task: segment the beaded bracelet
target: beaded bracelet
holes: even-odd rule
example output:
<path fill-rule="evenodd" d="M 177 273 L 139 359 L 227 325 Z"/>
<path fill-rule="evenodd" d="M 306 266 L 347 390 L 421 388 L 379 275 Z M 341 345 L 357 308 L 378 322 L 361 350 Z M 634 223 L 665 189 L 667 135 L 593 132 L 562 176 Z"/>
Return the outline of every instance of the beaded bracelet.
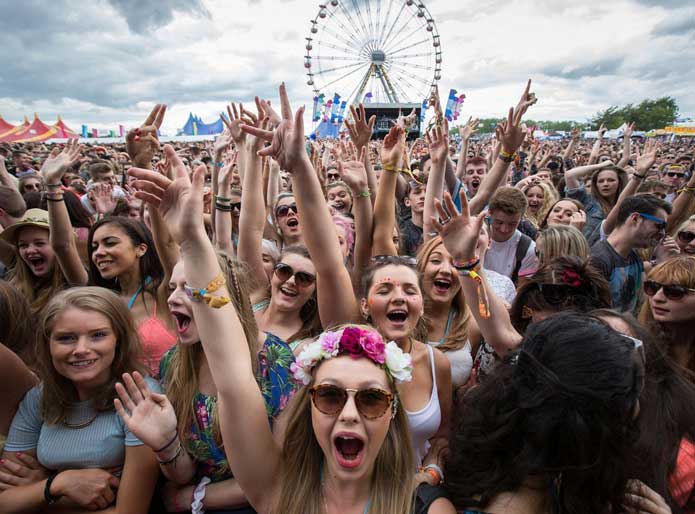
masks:
<path fill-rule="evenodd" d="M 476 257 L 468 261 L 453 261 L 453 267 L 460 271 L 465 271 L 470 270 L 476 267 L 480 263 L 480 259 Z"/>

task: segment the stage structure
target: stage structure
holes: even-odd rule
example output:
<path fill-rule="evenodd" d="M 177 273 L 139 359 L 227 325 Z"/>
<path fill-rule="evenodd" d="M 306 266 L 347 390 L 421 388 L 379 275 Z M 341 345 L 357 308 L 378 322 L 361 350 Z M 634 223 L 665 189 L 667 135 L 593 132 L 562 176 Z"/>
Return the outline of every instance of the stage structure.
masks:
<path fill-rule="evenodd" d="M 420 111 L 441 78 L 442 55 L 440 38 L 433 18 L 424 3 L 413 0 L 332 0 L 319 5 L 319 12 L 311 21 L 310 33 L 306 40 L 304 61 L 307 83 L 314 91 L 314 121 L 335 124 L 344 107 L 361 103 L 384 118 L 396 119 L 399 108 L 405 116 L 415 107 Z M 326 105 L 337 96 L 340 100 L 339 104 Z"/>

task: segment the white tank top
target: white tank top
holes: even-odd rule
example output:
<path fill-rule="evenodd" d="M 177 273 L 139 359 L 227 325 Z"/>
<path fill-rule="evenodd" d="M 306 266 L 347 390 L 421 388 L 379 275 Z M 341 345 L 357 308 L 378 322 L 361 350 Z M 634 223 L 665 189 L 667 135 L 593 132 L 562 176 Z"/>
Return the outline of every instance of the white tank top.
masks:
<path fill-rule="evenodd" d="M 452 386 L 454 389 L 463 385 L 468 381 L 473 365 L 472 349 L 469 341 L 467 340 L 462 348 L 455 350 L 450 350 L 442 352 L 448 359 L 451 366 Z M 427 343 L 436 348 L 442 343 L 431 341 Z"/>
<path fill-rule="evenodd" d="M 433 382 L 432 391 L 429 401 L 421 410 L 415 412 L 405 411 L 409 424 L 412 446 L 416 455 L 416 467 L 420 466 L 430 447 L 429 439 L 433 437 L 439 429 L 441 422 L 441 410 L 439 402 L 433 350 L 431 346 L 426 345 L 428 350 Z"/>

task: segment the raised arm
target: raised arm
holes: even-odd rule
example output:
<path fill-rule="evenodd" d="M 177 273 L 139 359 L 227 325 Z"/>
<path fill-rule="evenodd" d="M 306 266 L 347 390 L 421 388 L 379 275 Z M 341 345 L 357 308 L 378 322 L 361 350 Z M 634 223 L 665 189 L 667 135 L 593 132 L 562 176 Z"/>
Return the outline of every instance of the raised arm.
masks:
<path fill-rule="evenodd" d="M 266 215 L 270 215 L 270 210 L 276 205 L 279 194 L 280 180 L 280 168 L 276 161 L 269 158 L 267 161 L 267 165 L 269 169 L 268 174 L 268 183 L 266 201 Z"/>
<path fill-rule="evenodd" d="M 64 173 L 80 155 L 80 148 L 76 139 L 69 140 L 62 152 L 58 153 L 57 149 L 53 150 L 42 166 L 41 172 L 47 187 L 47 194 L 50 231 L 50 242 L 62 271 L 68 283 L 74 286 L 88 284 L 88 275 L 78 253 L 75 239 L 67 209 L 64 203 L 61 179 Z"/>
<path fill-rule="evenodd" d="M 565 150 L 563 154 L 563 162 L 565 162 L 572 157 L 575 147 L 580 135 L 580 131 L 579 127 L 574 127 L 571 132 L 571 137 L 568 145 Z"/>
<path fill-rule="evenodd" d="M 231 160 L 228 161 L 220 171 L 218 177 L 218 185 L 213 208 L 216 213 L 216 223 L 214 227 L 216 236 L 215 239 L 215 246 L 220 251 L 234 257 L 235 252 L 232 240 L 232 208 L 230 204 L 231 188 L 231 181 L 233 173 L 233 169 L 236 164 L 238 153 L 235 153 Z"/>
<path fill-rule="evenodd" d="M 579 166 L 565 171 L 566 189 L 575 189 L 582 185 L 582 181 L 585 176 L 605 167 L 615 165 L 610 161 L 604 161 L 601 163 L 590 164 L 583 166 Z"/>
<path fill-rule="evenodd" d="M 362 147 L 359 156 L 359 160 L 338 161 L 338 171 L 342 181 L 350 187 L 353 197 L 353 210 L 355 225 L 355 240 L 353 256 L 353 266 L 351 273 L 354 285 L 360 284 L 362 275 L 369 263 L 371 255 L 373 218 L 371 194 L 368 188 L 366 167 L 369 163 L 367 147 Z"/>
<path fill-rule="evenodd" d="M 471 116 L 465 126 L 459 128 L 459 133 L 462 140 L 460 153 L 456 169 L 456 175 L 461 181 L 464 178 L 466 165 L 468 157 L 468 150 L 470 137 L 477 132 L 479 121 L 476 117 L 474 120 Z"/>
<path fill-rule="evenodd" d="M 631 139 L 634 128 L 634 122 L 628 125 L 625 130 L 623 136 L 623 152 L 620 160 L 618 161 L 617 166 L 622 168 L 628 165 L 631 155 Z"/>
<path fill-rule="evenodd" d="M 214 208 L 214 202 L 219 194 L 219 175 L 221 170 L 224 165 L 224 154 L 232 142 L 232 138 L 229 128 L 226 128 L 215 140 L 213 144 L 213 149 L 214 155 L 212 177 L 211 176 L 212 191 L 213 207 L 211 217 L 211 224 L 213 232 L 215 235 L 215 242 L 217 235 L 216 227 L 218 211 Z M 220 115 L 224 123 L 228 121 L 221 115 Z"/>
<path fill-rule="evenodd" d="M 367 122 L 366 117 L 366 110 L 361 102 L 356 110 L 354 106 L 350 106 L 352 121 L 346 119 L 345 123 L 351 139 L 359 152 L 364 148 L 367 150 L 367 162 L 366 166 L 367 176 L 367 186 L 374 196 L 377 190 L 377 182 L 375 173 L 373 171 L 369 157 L 369 145 L 376 119 L 375 115 L 371 116 Z M 371 198 L 372 204 L 374 204 L 375 198 Z"/>
<path fill-rule="evenodd" d="M 246 161 L 247 171 L 242 178 L 243 202 L 243 207 L 240 214 L 237 253 L 238 258 L 249 266 L 252 274 L 258 281 L 258 290 L 265 290 L 268 284 L 262 258 L 262 242 L 266 219 L 266 209 L 263 191 L 263 182 L 261 170 L 262 163 L 258 153 L 263 144 L 263 139 L 252 135 L 247 142 L 246 155 Z M 253 127 L 263 131 L 269 127 L 260 99 L 256 99 L 261 121 Z M 248 126 L 241 124 L 240 130 Z"/>
<path fill-rule="evenodd" d="M 482 269 L 482 264 L 479 263 L 473 267 L 480 277 L 479 283 L 473 275 L 459 274 L 459 278 L 466 301 L 486 342 L 493 348 L 498 355 L 502 356 L 519 345 L 522 337 L 513 327 L 507 310 L 502 300 L 496 296 L 486 281 Z M 442 202 L 436 200 L 438 216 L 432 218 L 431 222 L 441 237 L 444 245 L 456 263 L 473 265 L 477 260 L 475 251 L 484 216 L 482 213 L 472 218 L 469 211 L 465 193 L 461 191 L 460 196 L 462 211 L 458 212 L 449 194 L 445 192 L 444 201 L 448 214 L 444 209 Z M 484 311 L 486 305 L 488 312 Z"/>
<path fill-rule="evenodd" d="M 304 147 L 303 106 L 298 110 L 293 118 L 284 83 L 280 88 L 282 121 L 275 131 L 271 131 L 246 125 L 241 126 L 247 133 L 272 141 L 272 145 L 260 151 L 258 155 L 271 156 L 277 160 L 281 167 L 292 174 L 294 191 L 301 225 L 312 229 L 303 232 L 304 240 L 317 272 L 317 294 L 319 315 L 323 326 L 327 327 L 354 320 L 358 313 L 358 309 L 349 274 L 343 263 L 337 234 L 327 206 L 319 180 L 309 160 Z"/>
<path fill-rule="evenodd" d="M 396 223 L 395 203 L 396 197 L 396 186 L 399 176 L 399 170 L 403 164 L 402 160 L 405 148 L 405 133 L 401 127 L 394 125 L 383 141 L 381 152 L 381 160 L 384 171 L 379 182 L 377 195 L 374 207 L 374 219 L 372 255 L 398 255 L 398 250 L 393 242 L 393 233 Z"/>
<path fill-rule="evenodd" d="M 667 232 L 671 233 L 682 222 L 682 218 L 688 213 L 688 209 L 693 205 L 695 194 L 695 173 L 690 178 L 687 183 L 678 193 L 678 195 L 672 204 L 672 212 L 668 217 L 668 221 Z"/>
<path fill-rule="evenodd" d="M 200 337 L 218 393 L 218 412 L 225 451 L 235 457 L 229 461 L 231 470 L 257 512 L 268 512 L 277 492 L 282 450 L 274 442 L 268 422 L 264 402 L 253 372 L 249 347 L 238 315 L 229 299 L 230 295 L 227 284 L 216 281 L 222 275 L 213 246 L 208 239 L 202 222 L 203 202 L 204 165 L 194 171 L 192 185 L 186 173 L 178 175 L 175 181 L 146 170 L 131 168 L 129 173 L 136 177 L 137 196 L 159 209 L 174 238 L 181 246 L 186 282 L 197 291 L 204 287 L 211 291 L 206 301 L 194 301 L 192 305 Z M 215 303 L 208 298 L 217 297 Z"/>
<path fill-rule="evenodd" d="M 448 158 L 448 123 L 445 117 L 441 126 L 437 125 L 425 136 L 429 147 L 429 151 L 432 161 L 431 171 L 427 181 L 425 199 L 423 218 L 423 238 L 425 242 L 433 236 L 431 234 L 433 230 L 431 219 L 436 213 L 434 200 L 442 198 L 446 162 Z"/>
<path fill-rule="evenodd" d="M 602 123 L 598 131 L 598 135 L 596 140 L 592 148 L 589 158 L 588 163 L 589 165 L 597 163 L 600 153 L 600 149 L 604 135 L 608 129 Z"/>
<path fill-rule="evenodd" d="M 631 174 L 628 182 L 623 190 L 620 194 L 615 204 L 610 211 L 603 224 L 603 232 L 607 235 L 611 233 L 616 226 L 619 208 L 625 200 L 636 193 L 640 185 L 646 178 L 648 171 L 656 160 L 657 146 L 654 141 L 649 141 L 645 147 L 643 155 L 640 155 L 638 150 L 635 172 Z"/>

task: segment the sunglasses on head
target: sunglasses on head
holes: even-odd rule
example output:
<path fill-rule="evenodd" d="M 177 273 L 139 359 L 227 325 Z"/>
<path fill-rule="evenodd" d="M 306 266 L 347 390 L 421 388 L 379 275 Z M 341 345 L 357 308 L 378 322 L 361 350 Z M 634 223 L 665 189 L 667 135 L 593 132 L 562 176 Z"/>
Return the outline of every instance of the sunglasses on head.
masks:
<path fill-rule="evenodd" d="M 312 401 L 315 407 L 324 414 L 334 416 L 340 413 L 347 402 L 349 393 L 354 393 L 354 399 L 357 410 L 364 418 L 371 420 L 377 419 L 383 416 L 390 406 L 394 406 L 393 416 L 395 415 L 397 403 L 397 399 L 392 393 L 376 388 L 372 388 L 359 390 L 355 389 L 348 389 L 329 384 L 324 384 L 313 386 L 310 390 Z"/>
<path fill-rule="evenodd" d="M 294 276 L 295 282 L 298 287 L 307 287 L 313 284 L 316 279 L 315 275 L 307 272 L 300 271 L 294 272 L 293 268 L 289 265 L 281 262 L 274 266 L 274 273 L 281 281 L 285 282 Z"/>
<path fill-rule="evenodd" d="M 687 244 L 688 243 L 692 242 L 695 238 L 695 232 L 687 231 L 680 231 L 677 235 L 678 239 L 682 242 Z"/>
<path fill-rule="evenodd" d="M 663 293 L 666 298 L 670 300 L 679 300 L 688 294 L 695 293 L 695 289 L 689 288 L 685 286 L 677 285 L 669 285 L 663 284 L 653 281 L 645 281 L 643 287 L 645 294 L 651 297 L 655 295 L 658 291 L 663 289 Z"/>
<path fill-rule="evenodd" d="M 290 210 L 296 214 L 298 213 L 296 202 L 291 204 L 283 205 L 277 207 L 275 212 L 276 218 L 280 218 L 285 217 L 289 215 Z"/>
<path fill-rule="evenodd" d="M 665 230 L 667 225 L 667 224 L 666 220 L 647 214 L 638 212 L 637 214 L 641 217 L 650 221 L 654 222 L 659 230 Z"/>

